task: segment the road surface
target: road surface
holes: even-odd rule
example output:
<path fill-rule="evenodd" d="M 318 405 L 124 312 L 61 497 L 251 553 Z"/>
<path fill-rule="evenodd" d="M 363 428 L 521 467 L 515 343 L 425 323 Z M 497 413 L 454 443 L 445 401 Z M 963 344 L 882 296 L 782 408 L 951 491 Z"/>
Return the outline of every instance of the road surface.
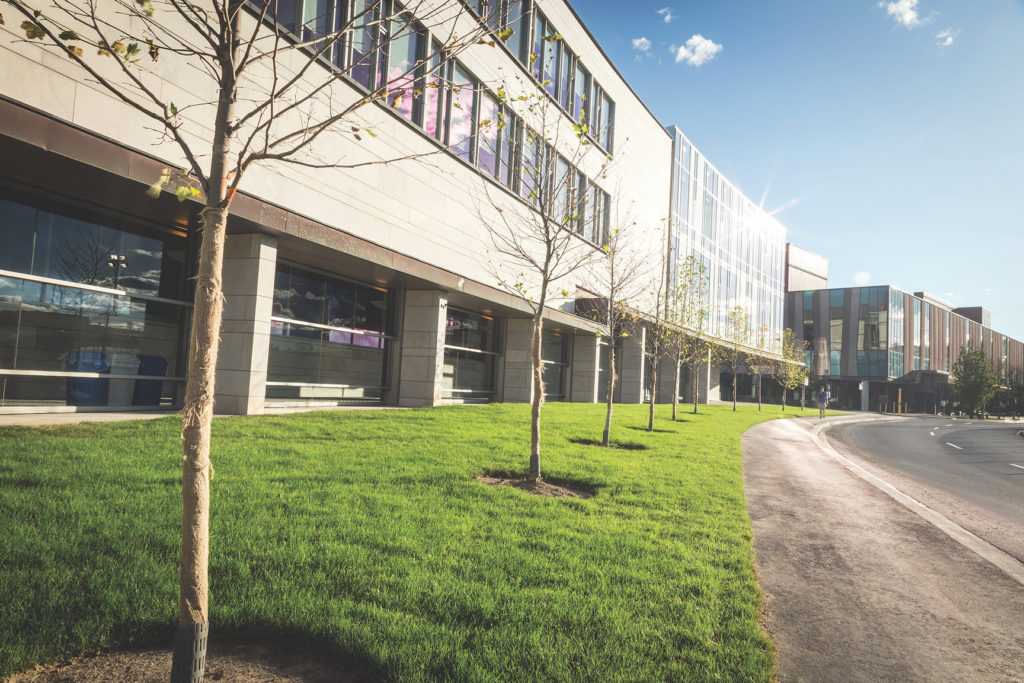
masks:
<path fill-rule="evenodd" d="M 1024 593 L 1019 564 L 1017 578 L 962 544 L 913 509 L 849 461 L 820 447 L 810 433 L 818 419 L 778 420 L 758 425 L 743 436 L 745 482 L 754 535 L 754 546 L 766 600 L 768 627 L 778 647 L 780 681 L 1024 681 Z M 886 468 L 873 466 L 883 476 Z"/>
<path fill-rule="evenodd" d="M 1024 428 L 1020 422 L 967 420 L 938 417 L 912 417 L 899 421 L 841 425 L 827 431 L 827 438 L 834 447 L 845 455 L 851 456 L 910 495 L 1024 563 L 1024 439 L 1016 434 Z"/>

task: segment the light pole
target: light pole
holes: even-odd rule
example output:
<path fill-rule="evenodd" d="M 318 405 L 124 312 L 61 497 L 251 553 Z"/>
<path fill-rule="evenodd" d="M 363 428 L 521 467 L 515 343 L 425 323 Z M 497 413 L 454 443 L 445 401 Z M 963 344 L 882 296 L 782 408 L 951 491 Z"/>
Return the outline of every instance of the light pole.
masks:
<path fill-rule="evenodd" d="M 108 266 L 114 269 L 113 288 L 117 289 L 119 280 L 120 270 L 127 268 L 126 262 L 127 258 L 123 255 L 111 254 L 108 260 Z"/>

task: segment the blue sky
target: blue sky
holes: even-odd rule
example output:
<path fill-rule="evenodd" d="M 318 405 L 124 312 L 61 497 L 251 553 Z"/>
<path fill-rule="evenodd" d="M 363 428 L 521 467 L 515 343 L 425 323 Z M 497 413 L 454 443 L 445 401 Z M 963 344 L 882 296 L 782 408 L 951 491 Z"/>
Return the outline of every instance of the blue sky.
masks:
<path fill-rule="evenodd" d="M 1024 0 L 696 0 L 676 1 L 571 0 L 575 9 L 637 93 L 664 124 L 677 124 L 710 161 L 749 197 L 771 210 L 783 207 L 776 217 L 787 227 L 789 241 L 829 258 L 831 286 L 890 284 L 911 292 L 924 290 L 959 306 L 983 305 L 992 310 L 993 328 L 1024 341 Z"/>

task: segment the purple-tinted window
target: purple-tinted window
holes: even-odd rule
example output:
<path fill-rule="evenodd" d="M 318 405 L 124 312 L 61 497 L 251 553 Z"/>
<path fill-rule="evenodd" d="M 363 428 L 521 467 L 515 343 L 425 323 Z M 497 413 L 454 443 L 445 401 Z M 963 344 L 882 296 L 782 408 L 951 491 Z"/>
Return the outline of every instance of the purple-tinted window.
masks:
<path fill-rule="evenodd" d="M 352 21 L 353 29 L 351 39 L 350 62 L 351 66 L 350 75 L 353 80 L 371 90 L 375 89 L 380 80 L 380 45 L 381 39 L 378 20 L 380 6 L 372 0 L 352 0 Z"/>
<path fill-rule="evenodd" d="M 586 106 L 590 84 L 590 74 L 583 68 L 578 63 L 575 70 L 574 83 L 574 90 L 572 108 L 572 117 L 575 122 L 585 122 L 585 116 Z"/>
<path fill-rule="evenodd" d="M 441 45 L 435 42 L 432 45 L 432 54 L 429 60 L 424 89 L 424 129 L 427 134 L 439 140 L 443 140 L 444 134 L 446 107 L 446 87 L 445 72 L 448 67 L 447 63 L 442 63 L 440 52 Z"/>
<path fill-rule="evenodd" d="M 496 100 L 484 91 L 481 95 L 481 104 L 479 118 L 479 141 L 477 165 L 481 171 L 492 177 L 496 175 L 497 167 L 499 128 L 500 124 L 499 117 L 499 106 Z"/>
<path fill-rule="evenodd" d="M 510 188 L 513 187 L 515 167 L 513 161 L 517 145 L 518 126 L 516 118 L 506 110 L 503 115 L 504 123 L 499 132 L 499 144 L 500 154 L 498 176 L 500 182 Z"/>
<path fill-rule="evenodd" d="M 475 84 L 469 74 L 460 64 L 455 63 L 451 88 L 451 101 L 448 144 L 453 153 L 468 161 L 473 162 L 474 120 L 474 102 Z"/>
<path fill-rule="evenodd" d="M 409 15 L 404 15 L 401 19 L 392 23 L 388 65 L 388 90 L 387 101 L 389 105 L 406 119 L 413 120 L 415 112 L 414 108 L 416 79 L 418 71 L 417 65 L 422 56 L 423 45 L 425 41 L 421 26 L 410 21 Z"/>

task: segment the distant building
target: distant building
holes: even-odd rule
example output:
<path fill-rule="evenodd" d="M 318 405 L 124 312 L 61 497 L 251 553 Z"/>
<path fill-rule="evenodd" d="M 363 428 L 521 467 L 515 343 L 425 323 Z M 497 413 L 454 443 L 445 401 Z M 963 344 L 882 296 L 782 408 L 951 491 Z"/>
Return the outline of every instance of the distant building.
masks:
<path fill-rule="evenodd" d="M 950 399 L 951 369 L 963 346 L 982 349 L 1000 377 L 1005 380 L 1009 373 L 1024 370 L 1024 343 L 997 332 L 990 328 L 990 313 L 981 307 L 956 308 L 924 292 L 911 294 L 889 286 L 873 286 L 795 291 L 787 293 L 786 325 L 807 343 L 807 358 L 813 383 L 827 385 L 836 408 L 868 410 L 893 409 L 899 401 L 911 412 L 932 412 L 942 410 Z"/>
<path fill-rule="evenodd" d="M 785 257 L 785 292 L 824 289 L 828 287 L 828 259 L 817 254 L 808 251 L 787 242 Z"/>

